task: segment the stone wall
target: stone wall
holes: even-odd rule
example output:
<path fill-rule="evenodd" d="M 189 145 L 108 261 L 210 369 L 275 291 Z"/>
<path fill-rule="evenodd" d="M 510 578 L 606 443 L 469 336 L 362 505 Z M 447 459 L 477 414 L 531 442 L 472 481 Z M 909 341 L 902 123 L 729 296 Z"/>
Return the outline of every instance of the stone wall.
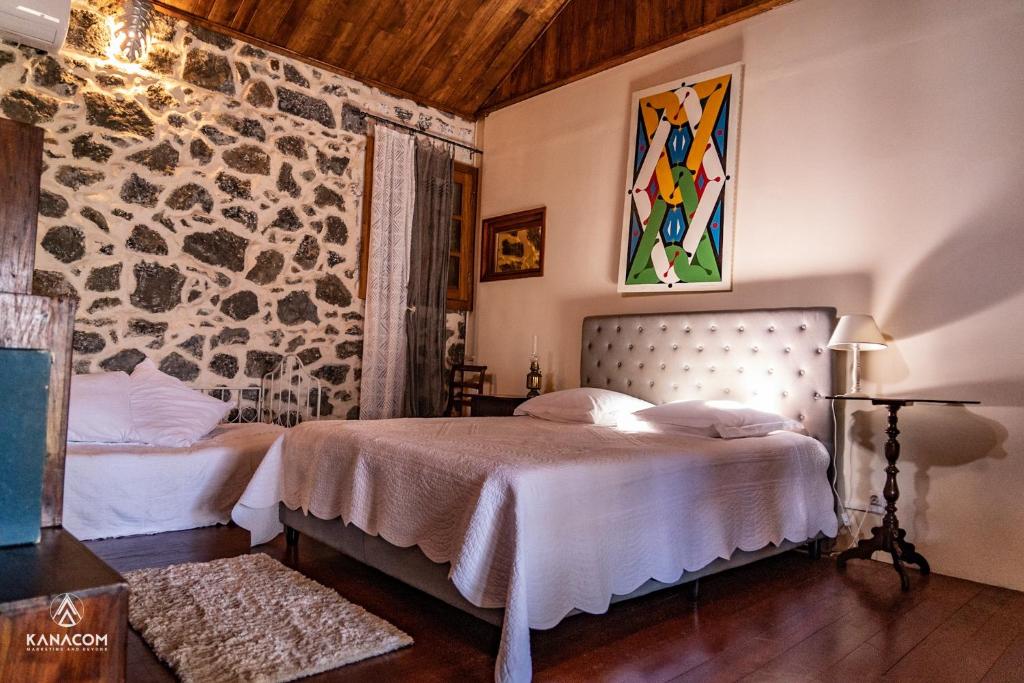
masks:
<path fill-rule="evenodd" d="M 131 368 L 147 355 L 164 371 L 199 386 L 252 384 L 286 353 L 295 352 L 330 391 L 324 410 L 338 418 L 356 414 L 362 342 L 362 301 L 355 298 L 365 124 L 357 109 L 374 111 L 450 137 L 471 141 L 473 124 L 204 29 L 159 15 L 148 55 L 141 65 L 128 65 L 106 55 L 111 23 L 105 14 L 118 3 L 75 1 L 67 44 L 58 56 L 0 44 L 0 112 L 6 117 L 38 125 L 46 130 L 35 284 L 37 293 L 79 298 L 74 344 L 76 372 Z M 462 336 L 459 316 L 449 315 L 455 354 Z"/>

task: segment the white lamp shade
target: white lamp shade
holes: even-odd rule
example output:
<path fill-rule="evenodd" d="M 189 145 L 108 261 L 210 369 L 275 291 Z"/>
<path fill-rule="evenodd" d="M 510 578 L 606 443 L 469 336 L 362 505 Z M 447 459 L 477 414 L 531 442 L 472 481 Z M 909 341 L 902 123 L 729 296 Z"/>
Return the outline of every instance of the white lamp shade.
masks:
<path fill-rule="evenodd" d="M 849 350 L 857 347 L 861 350 L 880 350 L 888 347 L 883 336 L 874 320 L 870 315 L 862 314 L 843 315 L 828 343 L 829 349 L 844 350 Z"/>

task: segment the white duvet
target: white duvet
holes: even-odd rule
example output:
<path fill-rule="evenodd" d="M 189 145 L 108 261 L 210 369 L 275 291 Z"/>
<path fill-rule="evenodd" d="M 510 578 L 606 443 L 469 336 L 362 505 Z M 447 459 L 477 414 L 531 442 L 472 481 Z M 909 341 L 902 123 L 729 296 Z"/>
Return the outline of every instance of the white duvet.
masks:
<path fill-rule="evenodd" d="M 824 446 L 811 438 L 787 432 L 757 438 L 726 440 L 671 434 L 627 432 L 607 427 L 554 423 L 530 417 L 423 419 L 307 423 L 289 431 L 272 447 L 231 515 L 252 533 L 253 544 L 267 541 L 282 529 L 277 519 L 278 501 L 323 519 L 338 518 L 401 547 L 416 545 L 434 562 L 451 562 L 450 579 L 465 598 L 479 607 L 505 607 L 504 625 L 495 676 L 498 681 L 528 681 L 531 677 L 529 629 L 551 628 L 574 609 L 595 613 L 606 612 L 612 594 L 628 594 L 651 578 L 669 583 L 739 549 L 751 551 L 787 540 L 800 542 L 822 533 L 834 537 L 838 527 L 826 473 L 830 459 Z"/>
<path fill-rule="evenodd" d="M 219 425 L 207 436 L 186 448 L 163 447 L 133 444 L 68 443 L 66 458 L 63 526 L 81 540 L 189 529 L 227 522 L 233 507 L 269 448 L 284 429 L 278 426 L 263 424 Z"/>

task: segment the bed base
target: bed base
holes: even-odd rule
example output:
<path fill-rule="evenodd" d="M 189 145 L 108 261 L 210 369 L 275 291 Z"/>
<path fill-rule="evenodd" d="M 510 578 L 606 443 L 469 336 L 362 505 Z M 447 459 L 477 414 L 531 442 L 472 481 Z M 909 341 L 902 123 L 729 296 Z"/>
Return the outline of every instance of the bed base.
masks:
<path fill-rule="evenodd" d="M 345 555 L 424 592 L 488 623 L 501 627 L 503 620 L 503 610 L 499 608 L 482 608 L 472 604 L 462 596 L 448 579 L 449 565 L 436 563 L 427 558 L 417 547 L 399 548 L 376 536 L 369 535 L 353 525 L 345 525 L 339 520 L 323 520 L 279 504 L 279 518 L 285 526 L 286 543 L 290 549 L 296 550 L 301 533 L 329 546 Z M 809 557 L 814 560 L 820 557 L 821 537 L 801 542 L 784 541 L 778 546 L 770 545 L 755 551 L 736 551 L 729 560 L 719 559 L 699 570 L 685 573 L 676 582 L 666 583 L 651 579 L 628 595 L 612 595 L 611 604 L 643 596 L 656 591 L 687 584 L 687 597 L 694 602 L 699 598 L 699 579 L 807 545 Z M 581 613 L 575 610 L 566 616 Z"/>

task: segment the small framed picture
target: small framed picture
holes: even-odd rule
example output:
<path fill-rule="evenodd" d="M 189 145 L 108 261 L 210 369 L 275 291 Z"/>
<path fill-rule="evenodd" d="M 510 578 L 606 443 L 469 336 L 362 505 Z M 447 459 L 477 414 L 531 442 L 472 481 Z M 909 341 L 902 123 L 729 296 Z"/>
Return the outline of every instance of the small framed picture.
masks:
<path fill-rule="evenodd" d="M 543 276 L 546 208 L 540 208 L 484 219 L 482 225 L 481 282 L 529 277 Z"/>

